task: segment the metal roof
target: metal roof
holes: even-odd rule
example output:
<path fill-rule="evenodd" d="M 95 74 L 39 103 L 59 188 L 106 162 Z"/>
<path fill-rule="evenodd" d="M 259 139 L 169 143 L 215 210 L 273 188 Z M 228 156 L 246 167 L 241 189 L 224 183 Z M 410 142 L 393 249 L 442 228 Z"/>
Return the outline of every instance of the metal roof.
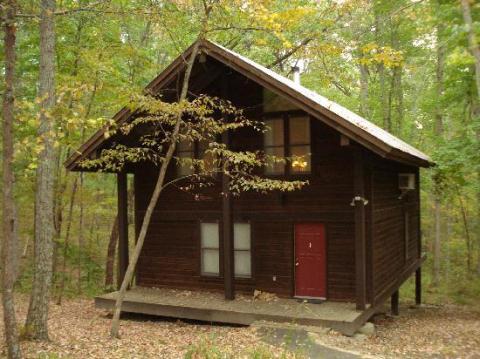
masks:
<path fill-rule="evenodd" d="M 300 95 L 314 101 L 320 106 L 329 110 L 353 125 L 379 139 L 391 147 L 395 148 L 402 152 L 406 153 L 428 162 L 431 162 L 430 157 L 419 150 L 408 144 L 397 137 L 379 127 L 373 123 L 346 108 L 307 88 L 247 58 L 239 54 L 220 45 L 210 41 L 210 43 L 242 61 L 249 64 L 273 79 L 287 86 Z"/>

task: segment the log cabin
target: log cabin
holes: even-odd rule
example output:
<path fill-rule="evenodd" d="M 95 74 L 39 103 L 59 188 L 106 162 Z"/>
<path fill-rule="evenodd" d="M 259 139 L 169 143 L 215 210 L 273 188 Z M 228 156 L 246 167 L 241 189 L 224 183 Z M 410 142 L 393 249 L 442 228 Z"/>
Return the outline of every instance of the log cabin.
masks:
<path fill-rule="evenodd" d="M 223 293 L 209 313 L 200 305 L 174 310 L 175 302 L 148 304 L 145 297 L 126 299 L 124 311 L 246 324 L 259 318 L 280 319 L 282 308 L 273 316 L 252 315 L 253 309 L 239 318 L 220 310 L 222 301 L 234 301 L 236 295 L 248 295 L 256 291 L 272 293 L 282 300 L 313 305 L 336 314 L 335 303 L 348 303 L 350 312 L 357 313 L 347 320 L 340 314 L 326 322 L 303 321 L 303 323 L 324 324 L 335 328 L 335 323 L 351 321 L 350 326 L 339 329 L 351 334 L 375 312 L 376 308 L 390 298 L 393 312 L 398 312 L 398 289 L 410 276 L 415 275 L 416 302 L 421 302 L 421 265 L 423 261 L 420 225 L 420 168 L 433 164 L 428 156 L 367 120 L 301 85 L 298 80 L 290 80 L 235 52 L 209 41 L 202 41 L 191 75 L 190 93 L 225 97 L 249 117 L 263 120 L 270 128 L 265 134 L 241 131 L 230 136 L 230 146 L 235 149 L 259 150 L 282 156 L 295 156 L 302 160 L 265 167 L 265 175 L 279 178 L 309 180 L 309 185 L 293 193 L 242 193 L 239 197 L 217 196 L 222 190 L 222 180 L 199 200 L 173 186 L 162 194 L 154 213 L 137 267 L 134 288 L 157 288 L 192 291 L 201 297 L 204 293 Z M 153 164 L 131 165 L 117 175 L 119 228 L 118 260 L 119 280 L 123 278 L 128 262 L 127 175 L 133 177 L 135 231 L 137 235 L 153 189 L 157 171 Z M 148 85 L 146 90 L 174 101 L 192 45 Z M 81 171 L 80 161 L 96 156 L 120 138 L 106 138 L 101 128 L 65 162 L 68 170 Z M 179 155 L 202 157 L 202 144 L 178 147 Z M 133 116 L 125 107 L 115 115 L 114 120 L 123 124 Z M 97 305 L 111 307 L 115 296 L 97 297 Z M 167 176 L 173 178 L 187 169 L 172 165 Z"/>

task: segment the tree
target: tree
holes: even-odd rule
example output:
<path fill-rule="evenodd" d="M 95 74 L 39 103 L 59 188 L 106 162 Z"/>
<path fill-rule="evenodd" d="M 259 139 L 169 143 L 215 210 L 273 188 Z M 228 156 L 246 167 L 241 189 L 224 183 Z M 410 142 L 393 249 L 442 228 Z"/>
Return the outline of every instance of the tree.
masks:
<path fill-rule="evenodd" d="M 114 171 L 121 171 L 125 163 L 149 161 L 158 166 L 158 178 L 142 222 L 134 250 L 116 300 L 111 330 L 111 337 L 119 337 L 119 320 L 123 301 L 127 288 L 133 277 L 134 271 L 146 236 L 153 212 L 163 190 L 168 186 L 186 178 L 179 178 L 165 183 L 168 165 L 174 160 L 180 165 L 200 169 L 201 173 L 188 176 L 193 182 L 188 186 L 190 189 L 208 186 L 211 181 L 212 174 L 220 172 L 229 178 L 229 190 L 234 193 L 252 190 L 266 192 L 274 190 L 291 191 L 301 188 L 307 183 L 300 181 L 286 181 L 263 178 L 253 173 L 255 168 L 264 166 L 269 161 L 284 161 L 270 156 L 262 156 L 258 153 L 250 152 L 236 152 L 229 149 L 225 143 L 217 143 L 216 138 L 240 128 L 250 127 L 261 131 L 261 125 L 244 117 L 241 111 L 224 99 L 200 96 L 191 100 L 188 95 L 190 75 L 202 43 L 208 30 L 209 20 L 213 7 L 219 3 L 203 1 L 203 15 L 198 35 L 185 64 L 185 70 L 177 103 L 169 103 L 161 101 L 152 94 L 138 97 L 131 107 L 137 116 L 118 130 L 125 135 L 130 133 L 139 126 L 149 126 L 148 134 L 140 137 L 140 146 L 129 147 L 118 145 L 111 149 L 104 150 L 98 159 L 82 161 L 82 166 L 86 168 L 99 168 Z M 179 142 L 199 142 L 208 143 L 209 148 L 206 153 L 213 163 L 207 164 L 207 159 L 178 158 L 174 155 Z M 215 114 L 221 114 L 219 119 Z M 223 192 L 223 196 L 230 195 Z"/>
<path fill-rule="evenodd" d="M 52 279 L 53 245 L 53 239 L 55 235 L 53 203 L 54 189 L 54 169 L 56 156 L 54 142 L 54 118 L 53 111 L 55 103 L 55 19 L 56 0 L 41 0 L 40 27 L 40 59 L 39 82 L 39 96 L 40 106 L 38 136 L 40 140 L 41 151 L 39 155 L 36 176 L 35 223 L 34 276 L 30 303 L 26 320 L 26 332 L 28 337 L 40 340 L 48 340 L 48 317 L 49 297 Z"/>
<path fill-rule="evenodd" d="M 16 9 L 17 5 L 15 0 L 9 0 L 3 6 L 2 12 L 4 16 L 2 20 L 4 27 L 5 73 L 5 88 L 3 98 L 3 189 L 2 193 L 3 225 L 3 238 L 1 252 L 1 267 L 2 297 L 5 334 L 9 358 L 20 358 L 21 354 L 18 339 L 18 333 L 15 312 L 13 290 L 16 276 L 14 262 L 17 256 L 17 223 L 14 194 L 14 174 L 13 170 L 14 150 L 13 142 L 14 138 L 13 132 L 14 116 L 14 91 L 16 56 L 15 48 L 16 44 Z"/>
<path fill-rule="evenodd" d="M 477 41 L 474 27 L 474 23 L 472 19 L 471 9 L 469 0 L 461 0 L 462 12 L 465 24 L 466 24 L 469 49 L 474 58 L 475 74 L 475 79 L 477 95 L 477 99 L 473 114 L 478 123 L 480 120 L 480 47 Z M 477 217 L 480 217 L 480 167 L 477 170 Z M 480 224 L 478 224 L 477 235 L 478 256 L 477 267 L 477 272 L 480 276 Z M 477 143 L 480 143 L 480 125 L 477 124 L 476 131 L 476 137 Z"/>

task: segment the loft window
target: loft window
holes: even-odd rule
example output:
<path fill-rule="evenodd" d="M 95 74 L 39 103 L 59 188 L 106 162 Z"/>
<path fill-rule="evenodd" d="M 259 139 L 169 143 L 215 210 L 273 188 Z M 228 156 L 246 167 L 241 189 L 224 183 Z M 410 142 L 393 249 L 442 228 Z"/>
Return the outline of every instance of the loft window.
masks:
<path fill-rule="evenodd" d="M 209 146 L 209 142 L 207 141 L 200 141 L 198 144 L 198 158 L 200 158 L 203 160 L 203 164 L 204 166 L 203 171 L 206 173 L 210 173 L 214 171 L 215 169 L 215 157 L 212 153 L 208 152 L 205 152 L 208 150 Z"/>
<path fill-rule="evenodd" d="M 210 153 L 205 153 L 208 148 L 208 141 L 190 142 L 184 141 L 180 141 L 177 146 L 177 156 L 181 159 L 203 159 L 204 166 L 203 171 L 196 167 L 197 172 L 201 172 L 210 173 L 214 171 L 215 167 L 215 160 L 214 156 Z M 183 177 L 191 175 L 195 172 L 195 166 L 191 162 L 187 164 L 179 164 L 177 167 L 177 177 Z"/>
<path fill-rule="evenodd" d="M 201 223 L 201 274 L 205 276 L 219 276 L 220 261 L 219 236 L 219 223 Z M 251 266 L 251 232 L 249 223 L 234 223 L 234 269 L 235 277 L 240 278 L 250 278 L 252 273 Z"/>
<path fill-rule="evenodd" d="M 219 227 L 218 223 L 201 223 L 201 271 L 202 275 L 211 276 L 219 276 Z"/>
<path fill-rule="evenodd" d="M 234 223 L 234 267 L 235 277 L 242 278 L 251 278 L 251 229 L 249 223 Z"/>
<path fill-rule="evenodd" d="M 305 116 L 300 117 L 289 117 L 289 157 L 291 157 L 291 173 L 309 173 L 311 169 L 310 126 L 310 122 L 309 117 Z"/>
<path fill-rule="evenodd" d="M 284 174 L 288 171 L 289 174 L 302 174 L 311 172 L 311 167 L 310 120 L 308 116 L 300 116 L 286 115 L 282 117 L 271 118 L 266 119 L 265 122 L 268 128 L 264 135 L 264 150 L 267 155 L 279 157 L 288 157 L 291 159 L 287 165 L 271 160 L 267 163 L 266 174 L 273 175 L 280 175 Z"/>
<path fill-rule="evenodd" d="M 282 158 L 285 156 L 284 129 L 284 118 L 273 118 L 265 121 L 268 128 L 264 135 L 264 148 L 266 155 L 278 157 Z M 285 170 L 284 164 L 272 160 L 268 162 L 266 169 L 266 174 L 278 175 L 279 174 L 284 174 Z"/>
<path fill-rule="evenodd" d="M 298 110 L 298 108 L 293 104 L 282 96 L 280 96 L 273 92 L 263 87 L 263 112 L 276 112 L 281 111 Z"/>
<path fill-rule="evenodd" d="M 181 159 L 194 159 L 194 143 L 190 141 L 180 141 L 177 146 L 177 156 Z M 187 176 L 193 174 L 193 167 L 191 163 L 179 163 L 177 167 L 177 177 L 182 177 Z"/>

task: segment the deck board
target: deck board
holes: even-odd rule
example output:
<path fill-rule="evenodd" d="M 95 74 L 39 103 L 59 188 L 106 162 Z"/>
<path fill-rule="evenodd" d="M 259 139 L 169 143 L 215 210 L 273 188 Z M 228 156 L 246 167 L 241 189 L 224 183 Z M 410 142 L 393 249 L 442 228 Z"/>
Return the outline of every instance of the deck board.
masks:
<path fill-rule="evenodd" d="M 123 306 L 123 311 L 169 317 L 235 324 L 249 325 L 258 320 L 294 323 L 302 325 L 329 327 L 351 336 L 373 313 L 371 307 L 365 311 L 356 311 L 354 303 L 332 302 L 327 301 L 320 304 L 302 302 L 294 299 L 276 298 L 269 300 L 253 300 L 251 296 L 238 295 L 234 301 L 226 301 L 220 293 L 166 289 L 158 289 L 135 287 L 127 292 Z M 96 306 L 105 309 L 112 309 L 118 292 L 112 292 L 95 298 Z"/>

